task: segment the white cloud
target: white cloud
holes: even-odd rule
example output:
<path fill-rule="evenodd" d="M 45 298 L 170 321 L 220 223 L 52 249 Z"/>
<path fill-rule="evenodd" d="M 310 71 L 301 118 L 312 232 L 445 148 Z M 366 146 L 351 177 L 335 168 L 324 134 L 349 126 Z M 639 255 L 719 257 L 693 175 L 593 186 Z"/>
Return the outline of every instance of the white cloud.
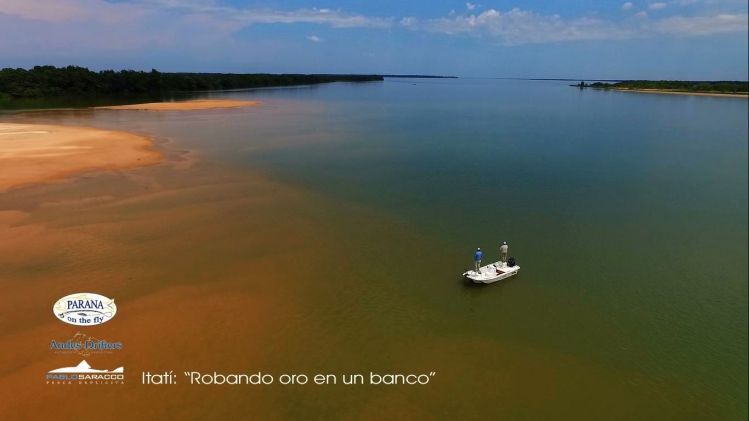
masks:
<path fill-rule="evenodd" d="M 747 15 L 720 14 L 715 16 L 688 17 L 676 16 L 664 19 L 655 23 L 654 27 L 658 32 L 675 35 L 684 36 L 708 35 L 722 33 L 747 32 Z"/>
<path fill-rule="evenodd" d="M 372 17 L 330 9 L 307 9 L 285 10 L 238 8 L 219 6 L 213 0 L 139 0 L 129 3 L 113 3 L 103 0 L 0 0 L 0 13 L 18 16 L 27 19 L 57 22 L 61 21 L 112 20 L 131 18 L 136 15 L 165 13 L 170 10 L 180 13 L 181 17 L 190 16 L 204 22 L 213 19 L 229 25 L 276 24 L 284 24 L 307 23 L 325 25 L 338 28 L 368 27 L 373 28 L 384 28 L 392 26 L 393 18 Z"/>
<path fill-rule="evenodd" d="M 626 2 L 621 5 L 622 10 L 629 10 L 633 8 L 633 3 L 631 2 Z"/>
<path fill-rule="evenodd" d="M 596 17 L 586 17 L 567 19 L 557 15 L 544 15 L 515 8 L 506 12 L 490 9 L 478 14 L 472 14 L 420 21 L 413 19 L 409 21 L 409 29 L 453 35 L 462 35 L 484 37 L 505 45 L 519 45 L 523 44 L 594 40 L 615 40 L 654 37 L 659 35 L 698 36 L 720 33 L 728 33 L 747 32 L 747 13 L 684 17 L 678 16 L 657 20 L 648 19 L 647 13 L 643 11 L 634 15 L 637 19 L 628 19 L 618 22 L 611 21 Z"/>
<path fill-rule="evenodd" d="M 653 3 L 650 3 L 648 7 L 648 9 L 653 10 L 659 10 L 664 9 L 667 7 L 667 3 L 661 2 L 657 2 Z"/>
<path fill-rule="evenodd" d="M 579 18 L 571 20 L 566 20 L 557 15 L 541 15 L 536 13 L 515 8 L 507 12 L 502 13 L 494 9 L 490 9 L 475 15 L 469 15 L 429 20 L 422 23 L 421 28 L 426 31 L 450 34 L 466 34 L 487 36 L 507 45 L 568 41 L 592 39 L 605 39 L 626 38 L 628 33 L 615 26 L 608 25 L 606 21 L 596 18 Z"/>
<path fill-rule="evenodd" d="M 145 2 L 189 13 L 196 13 L 214 16 L 216 19 L 235 20 L 247 25 L 258 24 L 289 24 L 304 23 L 326 25 L 338 28 L 353 28 L 357 27 L 380 28 L 386 28 L 392 26 L 394 19 L 389 17 L 373 17 L 325 8 L 298 9 L 292 10 L 280 10 L 265 8 L 239 8 L 223 6 L 216 6 L 212 0 L 195 0 L 191 1 L 171 0 L 140 0 Z"/>
<path fill-rule="evenodd" d="M 235 13 L 235 18 L 246 24 L 287 24 L 306 23 L 328 25 L 337 28 L 353 28 L 358 27 L 381 28 L 386 28 L 391 26 L 393 22 L 393 18 L 385 18 L 371 17 L 355 14 L 350 14 L 338 11 L 333 11 L 326 9 L 302 9 L 291 11 L 282 11 L 267 9 L 261 10 L 238 10 L 229 13 Z"/>
<path fill-rule="evenodd" d="M 415 25 L 418 21 L 416 18 L 412 17 L 403 17 L 399 22 L 400 25 L 407 28 Z"/>
<path fill-rule="evenodd" d="M 316 9 L 275 10 L 220 6 L 223 2 L 211 0 L 137 0 L 127 3 L 98 0 L 0 0 L 0 25 L 4 34 L 0 39 L 0 55 L 76 53 L 81 50 L 121 51 L 125 50 L 137 52 L 143 49 L 181 47 L 186 51 L 193 46 L 225 46 L 234 42 L 241 43 L 242 38 L 232 36 L 244 27 L 267 24 L 312 24 L 338 28 L 365 28 L 389 30 L 397 29 L 482 38 L 493 44 L 513 45 L 593 40 L 614 40 L 666 36 L 701 36 L 720 33 L 747 33 L 747 12 L 742 12 L 651 18 L 643 11 L 619 20 L 610 20 L 597 15 L 578 17 L 564 17 L 554 14 L 544 14 L 516 8 L 505 12 L 493 9 L 452 13 L 440 18 L 421 19 L 414 17 L 384 17 L 370 16 L 333 9 Z M 315 35 L 305 37 L 310 42 L 325 41 Z M 277 41 L 258 39 L 254 44 L 268 41 L 269 45 Z"/>
<path fill-rule="evenodd" d="M 32 1 L 24 0 L 0 0 L 0 13 L 8 15 L 21 17 L 25 19 L 52 22 L 81 21 L 93 20 L 101 22 L 114 22 L 130 20 L 142 16 L 147 12 L 140 6 L 124 3 L 111 3 L 100 0 L 36 0 Z"/>
<path fill-rule="evenodd" d="M 478 4 L 467 2 L 465 4 L 467 10 L 472 11 L 476 9 L 477 5 Z"/>

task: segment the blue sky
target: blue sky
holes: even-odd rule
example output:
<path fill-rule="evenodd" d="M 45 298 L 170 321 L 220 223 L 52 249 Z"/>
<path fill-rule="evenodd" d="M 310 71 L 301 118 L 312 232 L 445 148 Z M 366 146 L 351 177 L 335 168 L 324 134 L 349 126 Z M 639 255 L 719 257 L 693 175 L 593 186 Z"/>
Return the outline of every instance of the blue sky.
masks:
<path fill-rule="evenodd" d="M 426 0 L 413 1 L 273 0 L 0 0 L 0 67 L 27 67 L 39 64 L 82 65 L 93 69 L 120 68 L 171 71 L 253 72 L 404 73 L 444 74 L 473 77 L 537 77 L 680 79 L 747 79 L 747 0 L 567 1 L 515 0 L 478 1 Z"/>

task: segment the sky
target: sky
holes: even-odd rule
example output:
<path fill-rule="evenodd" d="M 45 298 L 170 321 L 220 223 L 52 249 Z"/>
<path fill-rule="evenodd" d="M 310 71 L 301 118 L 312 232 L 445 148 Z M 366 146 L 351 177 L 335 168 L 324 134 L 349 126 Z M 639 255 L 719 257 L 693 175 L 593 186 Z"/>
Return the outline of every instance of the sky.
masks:
<path fill-rule="evenodd" d="M 0 67 L 30 67 L 36 65 L 81 65 L 95 70 L 110 69 L 217 72 L 434 74 L 468 77 L 529 77 L 534 78 L 748 80 L 748 6 L 746 0 L 688 0 L 636 1 L 583 0 L 575 1 L 509 0 L 464 1 L 450 0 L 282 0 L 0 0 Z"/>

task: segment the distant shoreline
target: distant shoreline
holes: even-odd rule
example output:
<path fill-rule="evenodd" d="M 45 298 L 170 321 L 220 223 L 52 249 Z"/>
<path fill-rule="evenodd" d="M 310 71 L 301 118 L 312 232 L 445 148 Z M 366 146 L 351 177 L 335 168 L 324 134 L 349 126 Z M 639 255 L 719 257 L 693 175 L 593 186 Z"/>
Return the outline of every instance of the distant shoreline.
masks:
<path fill-rule="evenodd" d="M 92 71 L 83 67 L 69 66 L 65 67 L 45 66 L 36 66 L 30 69 L 10 68 L 0 69 L 0 103 L 10 103 L 15 100 L 31 98 L 80 97 L 107 97 L 162 96 L 179 92 L 184 93 L 203 91 L 309 85 L 337 82 L 363 82 L 384 81 L 383 76 L 372 74 L 283 74 L 249 73 L 242 74 L 228 73 L 164 73 L 153 70 L 149 72 L 124 70 L 118 71 Z"/>
<path fill-rule="evenodd" d="M 628 80 L 615 83 L 604 83 L 600 82 L 588 83 L 584 81 L 571 86 L 581 89 L 587 88 L 625 92 L 658 94 L 704 96 L 734 98 L 749 98 L 749 82 L 743 81 L 685 81 L 663 80 L 659 81 L 643 80 Z"/>
<path fill-rule="evenodd" d="M 457 79 L 460 77 L 456 76 L 431 75 L 409 74 L 405 74 L 401 75 L 397 74 L 385 74 L 381 76 L 384 78 L 413 78 L 436 79 Z"/>
<path fill-rule="evenodd" d="M 620 92 L 641 93 L 655 94 L 674 95 L 708 96 L 709 97 L 723 97 L 738 98 L 749 99 L 749 93 L 731 93 L 709 92 L 698 92 L 666 90 L 654 89 L 636 89 L 616 88 L 611 90 Z"/>

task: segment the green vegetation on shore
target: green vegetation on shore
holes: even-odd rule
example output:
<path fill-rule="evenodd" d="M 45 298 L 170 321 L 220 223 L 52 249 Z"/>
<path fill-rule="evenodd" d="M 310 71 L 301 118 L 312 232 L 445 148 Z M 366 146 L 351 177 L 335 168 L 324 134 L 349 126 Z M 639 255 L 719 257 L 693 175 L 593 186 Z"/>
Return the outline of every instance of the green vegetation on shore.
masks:
<path fill-rule="evenodd" d="M 745 81 L 660 81 L 638 80 L 628 80 L 613 83 L 597 82 L 589 84 L 583 81 L 573 86 L 581 88 L 611 89 L 626 90 L 654 90 L 679 92 L 702 93 L 746 94 L 749 92 L 749 82 Z"/>
<path fill-rule="evenodd" d="M 386 74 L 382 77 L 391 78 L 406 78 L 429 79 L 456 79 L 459 77 L 455 76 L 433 75 L 411 74 Z"/>
<path fill-rule="evenodd" d="M 126 70 L 118 71 L 108 70 L 95 72 L 83 67 L 71 66 L 58 68 L 53 66 L 37 66 L 29 70 L 8 68 L 0 69 L 0 100 L 10 98 L 38 98 L 68 96 L 86 96 L 90 97 L 103 96 L 121 96 L 193 91 L 239 89 L 283 86 L 306 85 L 333 82 L 355 82 L 380 81 L 384 78 L 379 75 L 292 74 L 238 74 L 216 73 L 163 73 L 153 70 L 149 72 Z"/>

